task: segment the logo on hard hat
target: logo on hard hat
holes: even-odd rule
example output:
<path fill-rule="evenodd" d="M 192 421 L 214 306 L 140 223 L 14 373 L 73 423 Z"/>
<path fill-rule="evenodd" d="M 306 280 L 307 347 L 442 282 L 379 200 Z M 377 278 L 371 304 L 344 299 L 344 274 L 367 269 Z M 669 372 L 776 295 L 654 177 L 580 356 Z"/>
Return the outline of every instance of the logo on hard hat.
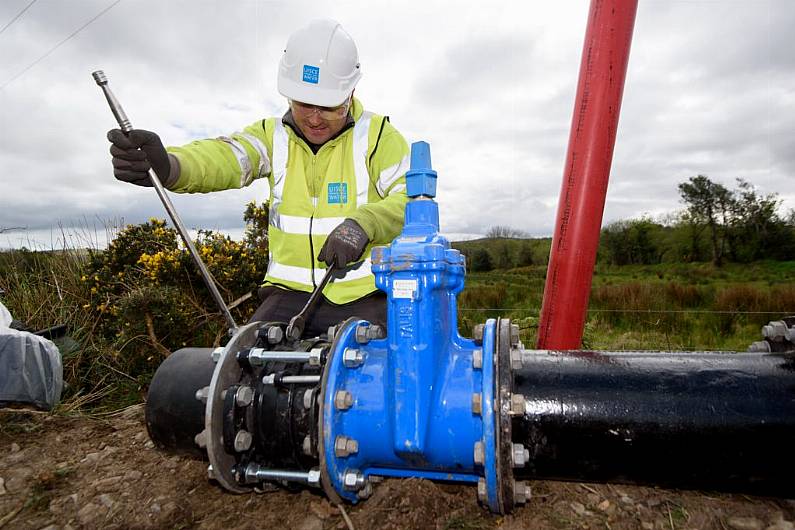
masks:
<path fill-rule="evenodd" d="M 309 83 L 318 84 L 319 80 L 319 68 L 314 66 L 304 65 L 303 68 L 303 81 Z"/>

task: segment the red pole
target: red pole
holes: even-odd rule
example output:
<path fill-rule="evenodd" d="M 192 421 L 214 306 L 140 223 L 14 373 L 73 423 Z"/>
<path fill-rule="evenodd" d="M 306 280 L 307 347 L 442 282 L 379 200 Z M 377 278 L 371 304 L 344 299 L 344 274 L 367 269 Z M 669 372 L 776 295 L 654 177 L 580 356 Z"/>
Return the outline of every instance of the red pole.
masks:
<path fill-rule="evenodd" d="M 592 0 L 589 12 L 567 154 L 544 293 L 537 345 L 538 349 L 575 349 L 580 347 L 588 303 L 600 231 L 631 41 L 638 0 Z"/>

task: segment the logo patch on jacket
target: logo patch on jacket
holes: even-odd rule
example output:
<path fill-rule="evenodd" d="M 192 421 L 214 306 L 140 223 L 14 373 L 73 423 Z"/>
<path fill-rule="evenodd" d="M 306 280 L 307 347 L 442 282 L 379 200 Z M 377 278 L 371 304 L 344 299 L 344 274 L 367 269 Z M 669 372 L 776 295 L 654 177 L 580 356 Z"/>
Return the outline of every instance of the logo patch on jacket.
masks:
<path fill-rule="evenodd" d="M 303 81 L 309 83 L 318 84 L 319 80 L 319 68 L 314 66 L 308 65 L 303 65 Z"/>
<path fill-rule="evenodd" d="M 327 189 L 327 204 L 346 204 L 348 201 L 348 190 L 347 183 L 329 183 Z"/>

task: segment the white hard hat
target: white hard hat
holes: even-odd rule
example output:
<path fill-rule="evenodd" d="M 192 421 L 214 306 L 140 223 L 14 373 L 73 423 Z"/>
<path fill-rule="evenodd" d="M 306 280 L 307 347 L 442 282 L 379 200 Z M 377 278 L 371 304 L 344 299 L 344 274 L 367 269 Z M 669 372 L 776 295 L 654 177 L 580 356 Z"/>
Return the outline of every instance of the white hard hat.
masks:
<path fill-rule="evenodd" d="M 350 36 L 337 21 L 326 19 L 318 19 L 299 29 L 290 36 L 279 66 L 278 82 L 277 86 L 280 94 L 293 100 L 314 105 L 329 107 L 340 105 L 350 96 L 361 76 L 361 72 L 356 45 Z"/>

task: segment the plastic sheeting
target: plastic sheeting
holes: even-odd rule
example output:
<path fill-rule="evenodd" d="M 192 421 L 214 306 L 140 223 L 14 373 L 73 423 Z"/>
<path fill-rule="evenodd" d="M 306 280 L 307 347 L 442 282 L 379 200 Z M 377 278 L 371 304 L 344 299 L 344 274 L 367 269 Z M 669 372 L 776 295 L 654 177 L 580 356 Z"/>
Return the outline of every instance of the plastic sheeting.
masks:
<path fill-rule="evenodd" d="M 49 340 L 31 333 L 10 328 L 12 318 L 10 313 L 4 305 L 0 302 L 0 406 L 11 404 L 30 404 L 38 408 L 50 410 L 59 402 L 63 386 L 63 370 L 60 353 L 56 345 Z"/>

